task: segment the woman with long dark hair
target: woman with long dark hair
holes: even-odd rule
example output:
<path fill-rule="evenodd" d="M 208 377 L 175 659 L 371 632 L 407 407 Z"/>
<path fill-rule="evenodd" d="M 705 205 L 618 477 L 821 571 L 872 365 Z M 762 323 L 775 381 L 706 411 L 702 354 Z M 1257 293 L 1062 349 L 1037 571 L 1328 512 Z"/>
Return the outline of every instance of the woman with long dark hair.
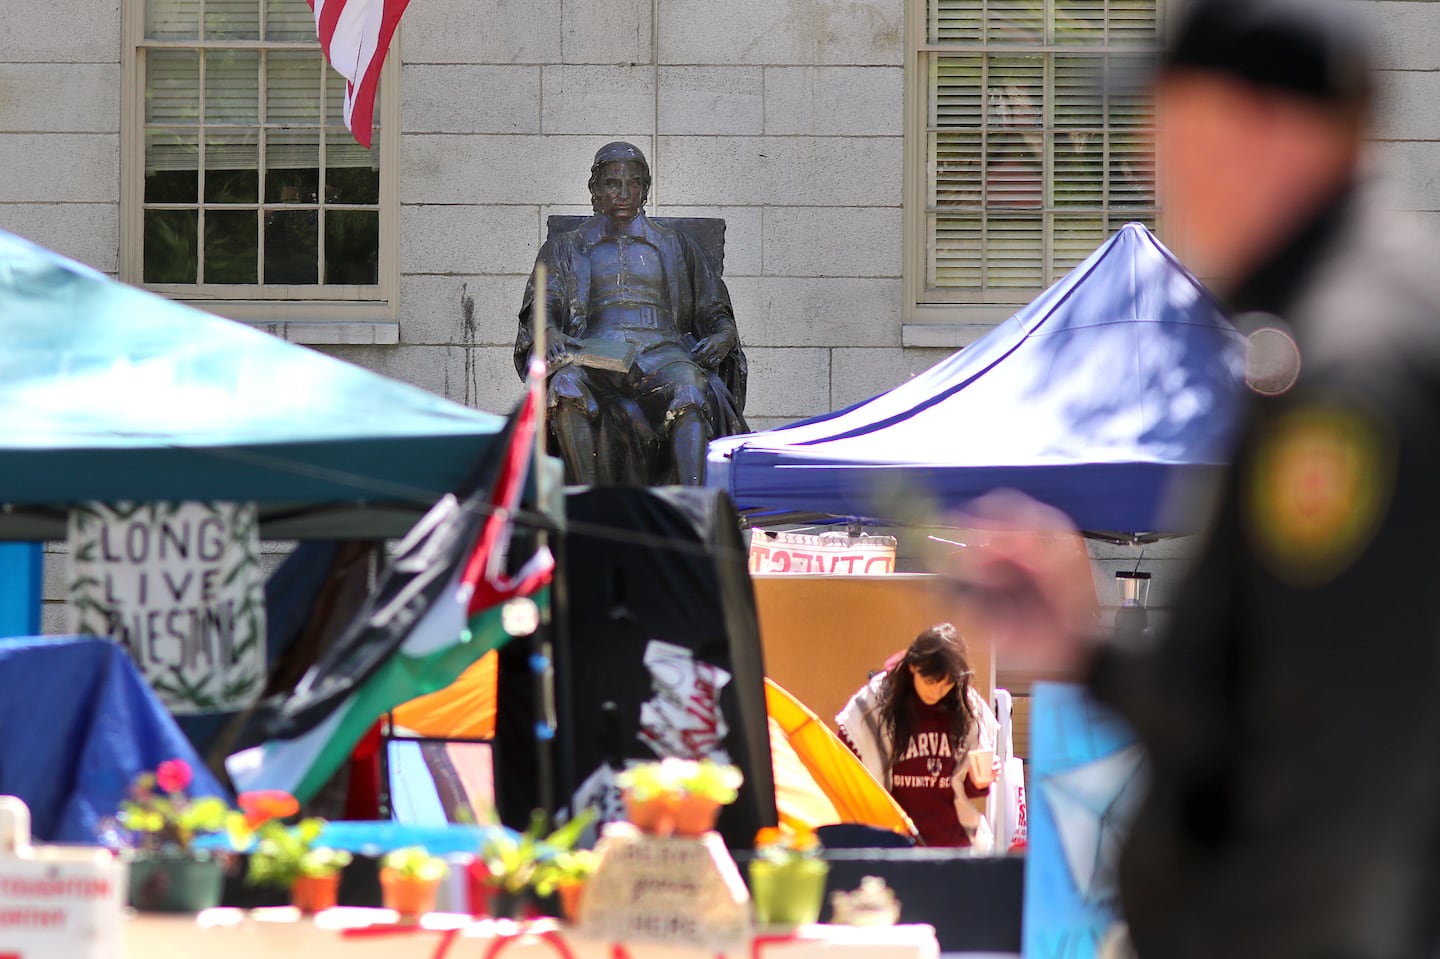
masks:
<path fill-rule="evenodd" d="M 994 749 L 998 724 L 989 706 L 974 688 L 965 643 L 951 623 L 941 623 L 920 633 L 901 657 L 859 690 L 836 718 L 841 737 L 909 815 L 924 843 L 933 846 L 974 846 L 988 850 L 991 841 L 985 821 L 970 799 L 986 796 L 995 777 Z"/>

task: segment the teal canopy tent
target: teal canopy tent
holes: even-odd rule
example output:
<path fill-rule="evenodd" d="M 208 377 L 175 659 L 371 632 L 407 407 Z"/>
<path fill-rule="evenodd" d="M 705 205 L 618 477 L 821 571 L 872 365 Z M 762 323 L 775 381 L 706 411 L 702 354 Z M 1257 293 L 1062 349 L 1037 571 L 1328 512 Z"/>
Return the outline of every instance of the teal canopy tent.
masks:
<path fill-rule="evenodd" d="M 255 501 L 260 504 L 263 535 L 273 538 L 370 538 L 401 535 L 427 506 L 458 484 L 503 426 L 504 420 L 233 322 L 121 283 L 15 236 L 0 231 L 0 474 L 0 540 L 63 538 L 66 506 L 80 501 L 165 500 Z"/>

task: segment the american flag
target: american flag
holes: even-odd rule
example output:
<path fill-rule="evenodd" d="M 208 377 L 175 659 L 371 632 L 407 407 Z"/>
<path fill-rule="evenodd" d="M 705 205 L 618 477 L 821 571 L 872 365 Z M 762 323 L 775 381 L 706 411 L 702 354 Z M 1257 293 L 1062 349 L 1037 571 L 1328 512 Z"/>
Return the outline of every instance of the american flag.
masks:
<path fill-rule="evenodd" d="M 357 142 L 368 149 L 372 143 L 373 111 L 381 71 L 392 37 L 409 0 L 307 0 L 315 15 L 318 37 L 327 60 L 347 80 L 344 104 L 344 120 Z"/>

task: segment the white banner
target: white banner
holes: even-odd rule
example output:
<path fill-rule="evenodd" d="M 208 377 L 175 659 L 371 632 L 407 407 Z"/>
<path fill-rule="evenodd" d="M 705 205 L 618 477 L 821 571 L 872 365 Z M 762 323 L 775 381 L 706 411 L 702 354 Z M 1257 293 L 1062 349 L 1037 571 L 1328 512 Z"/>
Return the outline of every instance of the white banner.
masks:
<path fill-rule="evenodd" d="M 124 646 L 167 707 L 175 714 L 238 710 L 251 705 L 262 692 L 267 675 L 263 575 L 259 557 L 258 513 L 254 504 L 214 503 L 92 503 L 71 511 L 69 529 L 68 625 L 71 632 L 110 637 Z"/>
<path fill-rule="evenodd" d="M 894 537 L 864 536 L 853 538 L 844 536 L 834 537 L 786 533 L 771 534 L 755 528 L 752 532 L 748 566 L 752 573 L 818 573 L 856 575 L 886 574 L 895 572 L 896 544 Z"/>

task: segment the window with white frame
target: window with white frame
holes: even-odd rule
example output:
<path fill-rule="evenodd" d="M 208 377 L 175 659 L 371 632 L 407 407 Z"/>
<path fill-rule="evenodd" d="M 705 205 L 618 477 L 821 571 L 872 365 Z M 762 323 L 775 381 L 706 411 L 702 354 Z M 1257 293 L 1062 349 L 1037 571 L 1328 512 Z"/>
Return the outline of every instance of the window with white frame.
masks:
<path fill-rule="evenodd" d="M 912 64 L 917 94 L 909 134 L 913 139 L 910 202 L 913 209 L 910 275 L 913 302 L 938 320 L 952 319 L 962 306 L 1021 305 L 1068 272 L 1124 223 L 1135 219 L 1155 228 L 1154 172 L 1148 145 L 1152 116 L 1147 99 L 1106 80 L 1136 70 L 1153 58 L 1161 36 L 1162 0 L 912 0 L 924 13 L 911 23 L 918 44 Z"/>
<path fill-rule="evenodd" d="M 394 210 L 382 164 L 393 163 L 393 132 L 377 122 L 372 149 L 359 146 L 343 124 L 344 80 L 325 63 L 316 38 L 314 16 L 304 0 L 133 0 L 130 23 L 133 93 L 126 133 L 127 255 L 122 266 L 125 278 L 179 298 L 238 301 L 384 301 L 390 298 L 392 263 L 386 263 Z"/>

